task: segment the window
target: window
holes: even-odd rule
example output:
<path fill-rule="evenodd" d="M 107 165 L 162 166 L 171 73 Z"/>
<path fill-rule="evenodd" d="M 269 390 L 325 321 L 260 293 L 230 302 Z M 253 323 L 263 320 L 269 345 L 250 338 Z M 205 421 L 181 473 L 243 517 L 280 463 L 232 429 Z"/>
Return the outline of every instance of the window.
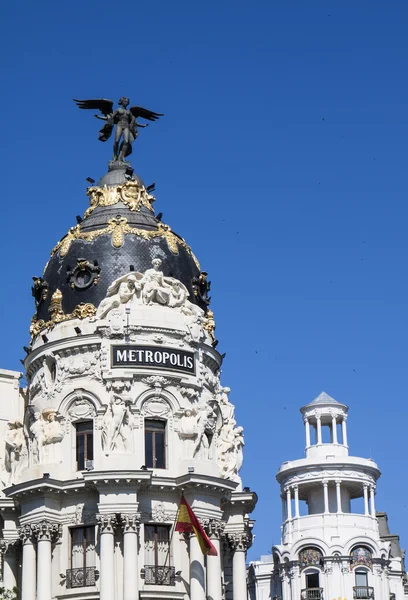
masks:
<path fill-rule="evenodd" d="M 148 467 L 162 469 L 166 468 L 165 453 L 165 438 L 166 424 L 164 421 L 154 420 L 145 420 L 145 465 Z"/>
<path fill-rule="evenodd" d="M 169 535 L 170 531 L 170 527 L 165 525 L 145 525 L 145 570 L 145 583 L 151 585 L 175 585 L 175 567 L 171 566 L 170 545 L 170 540 Z"/>
<path fill-rule="evenodd" d="M 365 589 L 368 585 L 368 581 L 367 572 L 365 571 L 359 570 L 355 572 L 355 576 L 356 586 L 359 587 L 365 587 Z"/>
<path fill-rule="evenodd" d="M 85 470 L 89 465 L 89 461 L 93 461 L 93 421 L 86 421 L 75 424 L 76 434 L 76 453 L 77 471 Z"/>
<path fill-rule="evenodd" d="M 319 588 L 319 574 L 317 573 L 306 574 L 306 588 L 309 589 L 314 589 Z"/>
<path fill-rule="evenodd" d="M 70 558 L 71 568 L 67 570 L 67 588 L 93 586 L 95 583 L 95 529 L 92 525 L 88 527 L 78 527 L 70 529 L 71 539 L 71 556 Z"/>

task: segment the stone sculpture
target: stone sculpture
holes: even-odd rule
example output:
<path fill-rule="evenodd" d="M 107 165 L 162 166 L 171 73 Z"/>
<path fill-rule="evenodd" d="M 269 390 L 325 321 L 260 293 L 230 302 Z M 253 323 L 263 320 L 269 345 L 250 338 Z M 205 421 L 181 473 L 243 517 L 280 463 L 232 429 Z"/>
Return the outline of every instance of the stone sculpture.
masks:
<path fill-rule="evenodd" d="M 197 417 L 197 435 L 194 448 L 193 457 L 208 461 L 209 456 L 210 440 L 215 430 L 216 414 L 211 405 L 205 404 L 201 409 Z"/>
<path fill-rule="evenodd" d="M 234 427 L 234 423 L 224 424 L 221 429 L 218 440 L 218 461 L 220 466 L 221 476 L 226 479 L 229 479 L 240 482 L 239 471 L 241 469 L 243 460 L 243 445 L 244 447 L 243 431 L 243 427 Z"/>
<path fill-rule="evenodd" d="M 119 107 L 113 110 L 113 101 L 106 99 L 74 100 L 79 108 L 84 109 L 91 109 L 100 111 L 103 115 L 94 115 L 99 119 L 106 121 L 106 123 L 100 131 L 99 140 L 103 142 L 107 141 L 110 137 L 115 126 L 116 128 L 114 139 L 113 156 L 113 161 L 123 162 L 126 157 L 132 153 L 132 145 L 138 135 L 138 126 L 143 128 L 148 125 L 136 122 L 138 117 L 153 122 L 163 115 L 138 106 L 131 106 L 128 110 L 129 100 L 127 97 L 121 97 L 118 103 Z"/>
<path fill-rule="evenodd" d="M 9 428 L 6 433 L 5 440 L 5 453 L 4 466 L 7 473 L 9 473 L 9 482 L 16 482 L 18 478 L 18 475 L 23 465 L 23 458 L 26 453 L 25 439 L 24 438 L 23 424 L 19 419 L 7 422 Z"/>
<path fill-rule="evenodd" d="M 64 437 L 64 433 L 60 423 L 57 419 L 57 412 L 51 408 L 47 408 L 42 411 L 41 418 L 43 422 L 43 430 L 39 442 L 42 441 L 42 450 L 40 451 L 42 463 L 52 463 L 60 461 L 60 443 Z"/>
<path fill-rule="evenodd" d="M 129 420 L 130 422 L 128 403 L 122 399 L 119 395 L 113 394 L 112 398 L 103 418 L 102 435 L 101 433 L 102 448 L 107 456 L 113 452 L 129 452 L 130 431 Z"/>
<path fill-rule="evenodd" d="M 110 311 L 119 307 L 131 301 L 141 304 L 150 305 L 157 304 L 174 308 L 182 307 L 188 310 L 190 315 L 203 311 L 187 300 L 189 293 L 186 287 L 178 280 L 174 278 L 165 276 L 160 269 L 162 262 L 160 258 L 155 258 L 152 262 L 153 268 L 147 269 L 144 274 L 137 272 L 132 272 L 117 279 L 110 285 L 107 291 L 107 297 L 100 304 L 97 310 L 96 317 L 99 319 L 106 317 Z"/>

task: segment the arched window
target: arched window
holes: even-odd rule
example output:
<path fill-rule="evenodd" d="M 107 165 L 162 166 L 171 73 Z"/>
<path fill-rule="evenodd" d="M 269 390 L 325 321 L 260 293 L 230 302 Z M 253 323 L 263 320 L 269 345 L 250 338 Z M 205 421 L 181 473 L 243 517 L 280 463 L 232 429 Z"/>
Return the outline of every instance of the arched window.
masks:
<path fill-rule="evenodd" d="M 351 553 L 351 565 L 353 569 L 359 566 L 365 567 L 372 570 L 372 553 L 370 549 L 364 546 L 358 546 L 353 549 Z"/>

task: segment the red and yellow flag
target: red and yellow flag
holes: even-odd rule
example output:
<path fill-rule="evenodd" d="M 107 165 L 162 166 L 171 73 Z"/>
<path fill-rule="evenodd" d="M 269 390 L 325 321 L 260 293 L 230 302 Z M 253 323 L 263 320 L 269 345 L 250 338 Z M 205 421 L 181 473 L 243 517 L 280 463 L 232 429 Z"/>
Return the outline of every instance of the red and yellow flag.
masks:
<path fill-rule="evenodd" d="M 211 542 L 191 508 L 184 497 L 182 496 L 179 509 L 175 530 L 184 533 L 194 533 L 196 536 L 203 554 L 213 556 L 217 556 L 217 550 Z"/>

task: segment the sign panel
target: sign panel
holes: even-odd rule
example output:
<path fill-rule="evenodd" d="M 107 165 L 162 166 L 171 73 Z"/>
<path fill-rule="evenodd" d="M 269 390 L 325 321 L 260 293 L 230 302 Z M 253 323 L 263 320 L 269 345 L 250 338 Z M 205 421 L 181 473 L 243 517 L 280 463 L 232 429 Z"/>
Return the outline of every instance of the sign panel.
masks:
<path fill-rule="evenodd" d="M 195 364 L 194 353 L 192 352 L 171 348 L 162 348 L 146 346 L 130 345 L 112 345 L 112 367 L 124 367 L 133 368 L 139 366 L 154 368 L 158 368 L 195 374 Z"/>

